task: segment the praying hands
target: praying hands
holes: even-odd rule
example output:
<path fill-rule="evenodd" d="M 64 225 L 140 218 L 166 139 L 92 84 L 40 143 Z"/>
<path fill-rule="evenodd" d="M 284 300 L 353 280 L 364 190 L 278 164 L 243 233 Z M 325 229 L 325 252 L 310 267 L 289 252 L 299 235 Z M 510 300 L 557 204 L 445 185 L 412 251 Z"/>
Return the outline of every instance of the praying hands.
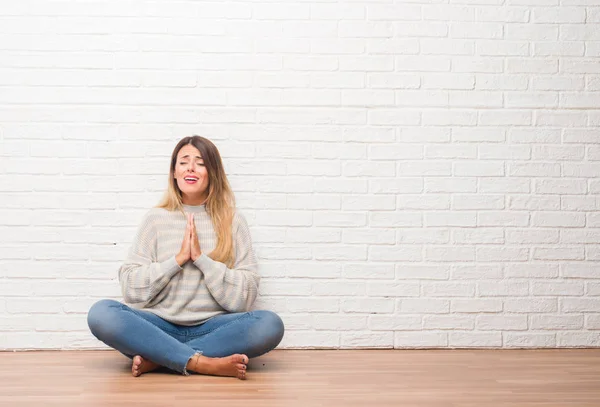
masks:
<path fill-rule="evenodd" d="M 182 266 L 189 260 L 195 261 L 202 254 L 199 242 L 193 213 L 187 213 L 187 221 L 185 233 L 180 252 L 176 256 L 176 260 L 179 265 Z"/>

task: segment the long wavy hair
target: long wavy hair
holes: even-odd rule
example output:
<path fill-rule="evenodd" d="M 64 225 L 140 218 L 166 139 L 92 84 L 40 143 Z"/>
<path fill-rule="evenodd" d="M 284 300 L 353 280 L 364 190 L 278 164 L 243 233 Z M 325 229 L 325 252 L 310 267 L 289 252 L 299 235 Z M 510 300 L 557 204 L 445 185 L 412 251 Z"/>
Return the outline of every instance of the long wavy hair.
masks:
<path fill-rule="evenodd" d="M 169 173 L 168 187 L 157 207 L 172 211 L 178 210 L 184 213 L 182 194 L 174 177 L 178 153 L 183 147 L 190 144 L 198 149 L 206 167 L 209 179 L 208 188 L 209 192 L 206 204 L 206 211 L 212 221 L 217 237 L 217 244 L 215 248 L 208 256 L 212 259 L 226 264 L 229 268 L 233 267 L 235 255 L 232 234 L 232 226 L 235 209 L 235 198 L 224 170 L 220 154 L 216 146 L 209 140 L 203 137 L 195 135 L 180 140 L 172 152 Z"/>

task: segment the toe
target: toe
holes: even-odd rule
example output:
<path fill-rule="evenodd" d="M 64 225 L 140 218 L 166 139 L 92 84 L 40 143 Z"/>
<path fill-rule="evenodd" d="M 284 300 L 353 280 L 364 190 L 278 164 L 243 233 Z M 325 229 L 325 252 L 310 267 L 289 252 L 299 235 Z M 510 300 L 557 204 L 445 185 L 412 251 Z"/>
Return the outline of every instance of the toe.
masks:
<path fill-rule="evenodd" d="M 247 356 L 242 354 L 236 354 L 234 358 L 233 359 L 235 362 L 243 364 L 247 364 L 248 360 Z"/>
<path fill-rule="evenodd" d="M 242 370 L 245 371 L 246 369 L 246 365 L 242 364 L 237 364 L 236 366 L 238 370 Z"/>
<path fill-rule="evenodd" d="M 142 359 L 140 356 L 136 356 L 133 358 L 132 369 L 132 373 L 134 377 L 136 377 L 140 375 L 140 367 L 142 363 Z"/>

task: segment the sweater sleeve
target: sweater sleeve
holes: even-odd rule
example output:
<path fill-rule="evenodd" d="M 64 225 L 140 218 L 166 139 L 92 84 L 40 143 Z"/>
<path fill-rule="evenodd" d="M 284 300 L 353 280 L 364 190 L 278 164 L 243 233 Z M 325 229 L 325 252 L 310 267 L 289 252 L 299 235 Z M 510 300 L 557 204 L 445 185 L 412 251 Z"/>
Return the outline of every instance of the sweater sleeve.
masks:
<path fill-rule="evenodd" d="M 257 297 L 260 277 L 257 271 L 257 260 L 252 245 L 249 229 L 245 218 L 240 214 L 235 214 L 238 219 L 234 234 L 235 262 L 233 268 L 229 268 L 223 263 L 213 260 L 204 253 L 193 263 L 203 272 L 206 285 L 211 294 L 219 304 L 223 308 L 229 312 L 244 312 L 249 309 Z"/>
<path fill-rule="evenodd" d="M 173 276 L 182 269 L 175 260 L 175 254 L 162 262 L 157 262 L 157 230 L 148 213 L 141 222 L 127 257 L 119 270 L 119 278 L 123 299 L 127 303 L 143 308 L 151 302 L 154 298 L 168 283 Z"/>

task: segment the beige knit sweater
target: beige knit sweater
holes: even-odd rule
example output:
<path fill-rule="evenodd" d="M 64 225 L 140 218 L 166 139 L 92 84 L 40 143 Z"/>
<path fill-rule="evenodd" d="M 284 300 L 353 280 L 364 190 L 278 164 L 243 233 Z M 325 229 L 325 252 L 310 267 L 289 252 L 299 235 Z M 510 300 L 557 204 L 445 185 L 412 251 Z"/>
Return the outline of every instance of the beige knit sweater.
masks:
<path fill-rule="evenodd" d="M 183 205 L 186 213 L 193 212 L 202 255 L 194 263 L 190 260 L 180 267 L 174 258 L 180 250 L 183 240 L 186 227 L 186 218 L 181 212 L 155 208 L 150 209 L 142 220 L 126 260 L 119 270 L 119 276 L 124 302 L 134 308 L 151 312 L 172 323 L 189 326 L 196 325 L 214 316 L 228 312 L 243 312 L 248 310 L 257 296 L 260 278 L 257 272 L 257 264 L 246 219 L 239 212 L 235 214 L 232 227 L 235 253 L 235 263 L 232 269 L 220 262 L 213 260 L 207 256 L 216 246 L 216 235 L 204 205 L 197 206 Z"/>

